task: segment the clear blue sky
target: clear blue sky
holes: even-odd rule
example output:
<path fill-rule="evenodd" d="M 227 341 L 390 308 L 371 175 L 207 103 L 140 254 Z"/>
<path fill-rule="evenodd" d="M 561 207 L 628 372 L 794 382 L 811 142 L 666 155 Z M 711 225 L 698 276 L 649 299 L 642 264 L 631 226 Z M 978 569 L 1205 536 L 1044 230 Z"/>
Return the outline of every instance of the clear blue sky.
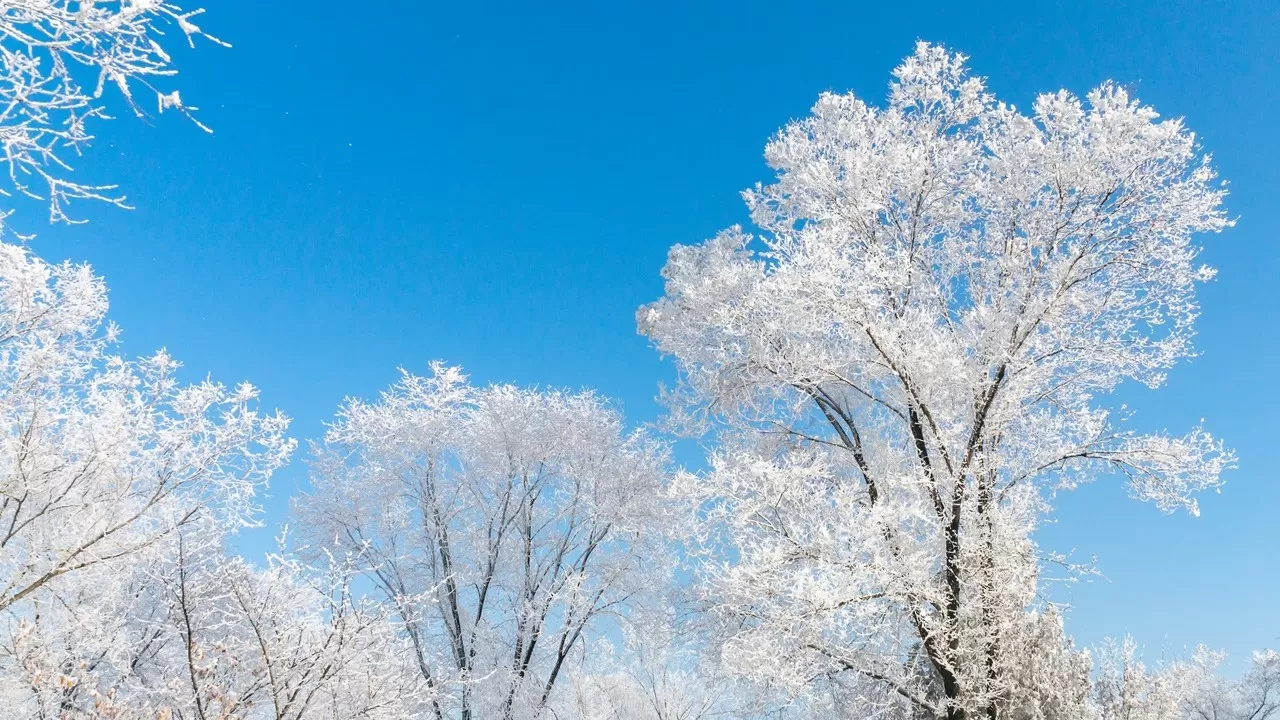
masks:
<path fill-rule="evenodd" d="M 209 1 L 204 26 L 235 45 L 177 52 L 183 96 L 217 132 L 210 137 L 172 116 L 100 125 L 100 141 L 80 163 L 83 178 L 119 181 L 137 207 L 134 212 L 82 207 L 90 226 L 42 230 L 33 247 L 49 259 L 88 261 L 107 277 L 128 353 L 166 346 L 195 374 L 260 385 L 265 402 L 294 416 L 297 437 L 315 436 L 344 395 L 370 396 L 393 380 L 398 366 L 421 370 L 436 357 L 465 366 L 476 380 L 595 388 L 620 400 L 634 422 L 653 419 L 655 384 L 671 372 L 634 330 L 633 310 L 661 294 L 660 270 L 670 244 L 696 242 L 747 216 L 737 192 L 768 175 L 760 154 L 768 136 L 829 88 L 882 99 L 891 69 L 921 38 L 966 52 L 1000 97 L 1025 107 L 1037 92 L 1064 87 L 1082 93 L 1108 77 L 1127 83 L 1165 115 L 1184 115 L 1233 186 L 1229 209 L 1241 219 L 1236 230 L 1207 240 L 1206 259 L 1222 273 L 1204 292 L 1199 359 L 1178 369 L 1162 392 L 1126 391 L 1141 426 L 1185 430 L 1201 418 L 1240 452 L 1240 465 L 1221 495 L 1206 499 L 1202 518 L 1165 517 L 1107 483 L 1064 497 L 1057 524 L 1040 533 L 1046 547 L 1097 556 L 1106 579 L 1052 593 L 1077 604 L 1068 624 L 1081 642 L 1130 632 L 1154 654 L 1202 641 L 1236 654 L 1280 641 L 1280 392 L 1276 375 L 1280 338 L 1280 260 L 1276 195 L 1280 186 L 1280 5 L 1267 1 L 1156 3 L 834 3 L 787 10 L 782 2 L 687 3 L 489 4 Z M 276 522 L 305 472 L 298 462 L 276 481 L 267 518 Z M 18 222 L 39 225 L 29 211 Z"/>

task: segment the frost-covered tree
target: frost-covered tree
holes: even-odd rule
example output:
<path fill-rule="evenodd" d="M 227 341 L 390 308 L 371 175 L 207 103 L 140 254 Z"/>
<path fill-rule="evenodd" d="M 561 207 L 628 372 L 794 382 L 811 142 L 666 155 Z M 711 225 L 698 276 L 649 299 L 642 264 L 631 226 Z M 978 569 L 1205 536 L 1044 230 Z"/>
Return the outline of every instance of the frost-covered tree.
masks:
<path fill-rule="evenodd" d="M 1270 650 L 1254 652 L 1248 671 L 1233 680 L 1219 673 L 1225 655 L 1200 645 L 1188 659 L 1175 661 L 1153 669 L 1146 666 L 1141 660 L 1138 646 L 1131 638 L 1121 641 L 1107 641 L 1100 650 L 1092 693 L 1095 717 L 1102 720 L 1264 720 L 1280 716 L 1280 653 Z"/>
<path fill-rule="evenodd" d="M 857 716 L 978 717 L 1073 717 L 1045 707 L 1082 696 L 1080 666 L 1066 641 L 1028 642 L 1053 628 L 1029 628 L 1037 611 L 1039 556 L 1031 535 L 1053 492 L 1104 476 L 1123 476 L 1132 495 L 1167 511 L 1196 509 L 1195 493 L 1214 488 L 1234 457 L 1206 432 L 1137 434 L 1100 401 L 1126 380 L 1159 387 L 1172 364 L 1190 354 L 1196 285 L 1214 274 L 1196 263 L 1196 234 L 1224 230 L 1223 189 L 1192 134 L 1177 119 L 1163 120 L 1117 85 L 1107 83 L 1080 99 L 1064 91 L 1041 95 L 1027 114 L 993 99 L 980 79 L 967 74 L 963 57 L 923 43 L 895 72 L 886 106 L 869 105 L 851 95 L 823 94 L 808 118 L 789 124 L 765 149 L 777 182 L 745 192 L 758 234 L 733 228 L 698 246 L 675 246 L 664 271 L 666 296 L 638 312 L 639 329 L 676 362 L 683 384 L 669 396 L 677 419 L 718 436 L 708 472 L 680 479 L 677 489 L 694 503 L 694 549 L 706 602 L 724 622 L 724 661 L 741 674 L 801 688 L 837 676 L 858 699 Z M 1029 657 L 1045 647 L 1058 658 Z"/>
<path fill-rule="evenodd" d="M 47 264 L 22 246 L 0 243 L 0 468 L 0 704 L 15 717 L 128 717 L 120 707 L 172 706 L 171 682 L 184 677 L 183 666 L 160 662 L 174 645 L 173 578 L 186 576 L 183 546 L 199 546 L 203 557 L 219 551 L 224 534 L 256 521 L 255 497 L 292 449 L 285 416 L 256 409 L 256 391 L 246 384 L 230 389 L 209 380 L 187 385 L 176 380 L 177 364 L 165 353 L 134 361 L 113 353 L 117 329 L 105 320 L 107 305 L 104 283 L 85 266 Z"/>
<path fill-rule="evenodd" d="M 365 574 L 404 628 L 422 677 L 439 696 L 432 713 L 439 718 L 528 718 L 541 716 L 588 643 L 597 640 L 638 595 L 665 581 L 657 521 L 666 450 L 640 434 L 624 434 L 620 415 L 594 395 L 525 390 L 507 386 L 472 388 L 458 369 L 436 365 L 428 378 L 407 374 L 376 402 L 348 401 L 316 450 L 312 493 L 297 501 L 297 516 L 312 546 L 360 559 Z"/>
<path fill-rule="evenodd" d="M 129 556 L 199 519 L 227 529 L 253 522 L 255 496 L 294 447 L 285 434 L 288 421 L 282 414 L 263 414 L 255 408 L 256 389 L 246 384 L 230 389 L 211 381 L 183 385 L 174 377 L 179 365 L 163 352 L 142 360 L 128 360 L 112 352 L 117 328 L 103 320 L 107 305 L 104 283 L 85 266 L 49 265 L 21 246 L 0 243 L 0 457 L 0 613 L 22 613 L 22 603 L 38 593 L 56 593 L 60 577 Z"/>
<path fill-rule="evenodd" d="M 279 718 L 408 716 L 399 710 L 421 708 L 427 696 L 404 640 L 379 606 L 361 602 L 349 591 L 350 574 L 323 566 L 314 571 L 285 556 L 275 556 L 263 570 L 223 554 L 224 536 L 257 520 L 255 497 L 292 450 L 285 416 L 257 411 L 253 387 L 226 388 L 208 380 L 188 386 L 176 380 L 177 364 L 165 354 L 131 361 L 113 353 L 116 328 L 106 321 L 105 284 L 85 266 L 50 265 L 20 246 L 0 242 L 0 468 L 0 703 L 6 717 L 115 718 Z"/>
<path fill-rule="evenodd" d="M 170 108 L 191 116 L 177 90 L 165 90 L 155 84 L 176 74 L 171 58 L 161 45 L 166 29 L 175 30 L 192 45 L 198 36 L 223 45 L 192 22 L 203 10 L 185 11 L 163 0 L 0 0 L 0 149 L 8 169 L 8 190 L 48 202 L 52 221 L 72 222 L 66 213 L 67 203 L 79 199 L 96 199 L 123 206 L 125 201 L 113 185 L 88 184 L 70 179 L 72 159 L 93 139 L 89 127 L 93 121 L 108 118 L 104 93 L 114 88 L 137 115 L 145 111 L 138 91 L 150 96 L 158 113 Z"/>
<path fill-rule="evenodd" d="M 354 569 L 335 559 L 315 567 L 304 565 L 292 554 L 271 555 L 265 568 L 257 568 L 239 559 L 217 558 L 212 569 L 194 578 L 203 584 L 204 593 L 191 599 L 191 608 L 202 613 L 203 620 L 196 629 L 201 654 L 188 653 L 187 672 L 194 691 L 188 695 L 196 717 L 222 717 L 198 706 L 209 698 L 227 698 L 245 709 L 239 712 L 224 710 L 223 715 L 295 720 L 314 718 L 355 718 L 426 717 L 432 696 L 413 661 L 412 649 L 393 623 L 387 608 L 353 591 Z M 183 573 L 174 573 L 166 587 L 175 605 L 184 601 Z M 196 692 L 223 667 L 230 681 L 204 692 Z M 183 648 L 192 642 L 192 633 L 185 630 L 185 613 L 177 613 Z"/>
<path fill-rule="evenodd" d="M 350 573 L 342 562 L 308 569 L 289 556 L 272 555 L 263 569 L 224 554 L 216 527 L 189 528 L 124 562 L 74 576 L 59 596 L 34 602 L 35 611 L 24 615 L 0 643 L 7 717 L 114 718 L 273 719 L 419 717 L 426 711 L 431 698 L 412 661 L 412 651 L 379 605 L 353 596 Z"/>
<path fill-rule="evenodd" d="M 1093 689 L 1094 709 L 1099 720 L 1172 720 L 1179 716 L 1179 688 L 1171 673 L 1158 669 L 1150 669 L 1142 662 L 1137 644 L 1129 637 L 1120 642 L 1107 640 L 1098 652 L 1098 665 Z"/>
<path fill-rule="evenodd" d="M 602 639 L 586 652 L 586 657 L 569 679 L 569 686 L 551 709 L 553 717 L 587 720 L 722 720 L 768 716 L 772 698 L 720 671 L 705 649 L 707 635 L 701 617 L 683 612 L 671 597 L 680 593 L 680 585 L 673 585 L 664 597 L 646 598 L 645 605 L 631 608 L 621 626 L 623 643 Z M 679 534 L 679 528 L 671 528 L 673 534 Z"/>
<path fill-rule="evenodd" d="M 1188 661 L 1176 664 L 1166 673 L 1171 676 L 1169 683 L 1176 688 L 1181 719 L 1187 720 L 1267 720 L 1280 717 L 1280 653 L 1273 650 L 1258 651 L 1253 654 L 1248 670 L 1239 678 L 1229 679 L 1220 674 L 1220 666 L 1225 656 L 1201 645 Z"/>

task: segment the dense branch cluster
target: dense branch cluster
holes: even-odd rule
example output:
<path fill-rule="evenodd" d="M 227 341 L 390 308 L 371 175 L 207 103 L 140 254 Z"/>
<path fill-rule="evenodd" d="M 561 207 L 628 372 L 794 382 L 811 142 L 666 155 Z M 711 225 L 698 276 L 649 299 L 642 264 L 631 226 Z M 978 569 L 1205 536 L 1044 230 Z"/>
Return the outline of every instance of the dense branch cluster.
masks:
<path fill-rule="evenodd" d="M 9 190 L 47 202 L 53 222 L 73 222 L 66 212 L 68 202 L 79 199 L 101 200 L 124 207 L 125 199 L 112 184 L 87 184 L 70 178 L 72 156 L 79 154 L 93 138 L 89 127 L 92 121 L 109 117 L 103 95 L 108 88 L 118 91 L 136 115 L 144 112 L 136 93 L 140 88 L 154 100 L 157 113 L 170 108 L 191 116 L 177 89 L 165 91 L 153 83 L 177 74 L 170 56 L 160 44 L 165 28 L 178 31 L 192 44 L 198 36 L 223 45 L 193 22 L 203 10 L 185 11 L 162 0 L 0 0 L 0 149 L 8 169 Z"/>

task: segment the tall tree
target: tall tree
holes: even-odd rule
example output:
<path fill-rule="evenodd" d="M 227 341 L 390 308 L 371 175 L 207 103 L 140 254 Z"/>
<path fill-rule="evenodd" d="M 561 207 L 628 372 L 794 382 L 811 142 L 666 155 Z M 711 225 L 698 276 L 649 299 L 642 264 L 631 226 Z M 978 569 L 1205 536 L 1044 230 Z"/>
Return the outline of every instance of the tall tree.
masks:
<path fill-rule="evenodd" d="M 666 296 L 638 312 L 639 329 L 676 362 L 683 379 L 671 405 L 692 429 L 718 432 L 710 470 L 680 484 L 694 504 L 705 599 L 725 622 L 724 658 L 742 673 L 802 687 L 819 677 L 840 677 L 862 701 L 864 715 L 879 710 L 953 719 L 1035 714 L 1019 704 L 1049 702 L 1018 684 L 1034 679 L 1055 697 L 1075 686 L 1054 679 L 1074 666 L 1065 642 L 1046 643 L 1063 655 L 1030 678 L 1026 625 L 1053 621 L 1035 609 L 1039 560 L 1031 532 L 1048 508 L 1048 493 L 1105 475 L 1124 475 L 1132 494 L 1165 510 L 1196 510 L 1195 493 L 1215 487 L 1234 457 L 1200 427 L 1183 436 L 1134 433 L 1099 402 L 1125 380 L 1159 387 L 1172 364 L 1190 354 L 1196 285 L 1214 274 L 1196 263 L 1195 235 L 1229 227 L 1221 206 L 1225 190 L 1179 120 L 1162 120 L 1116 84 L 1104 84 L 1082 100 L 1064 91 L 1039 96 L 1029 116 L 992 98 L 981 79 L 968 75 L 963 57 L 922 42 L 895 72 L 885 107 L 870 106 L 852 95 L 823 94 L 808 118 L 789 124 L 765 149 L 778 180 L 744 193 L 759 234 L 733 228 L 698 246 L 673 248 L 665 269 Z"/>
<path fill-rule="evenodd" d="M 641 434 L 624 434 L 620 416 L 594 395 L 525 390 L 506 386 L 471 388 L 459 370 L 436 364 L 429 378 L 407 374 L 375 403 L 348 401 L 316 450 L 313 493 L 298 500 L 296 513 L 314 547 L 362 559 L 364 571 L 389 607 L 393 607 L 413 647 L 422 677 L 439 694 L 435 717 L 539 718 L 588 642 L 600 637 L 604 620 L 623 612 L 633 598 L 663 580 L 658 533 L 653 532 L 666 451 Z"/>

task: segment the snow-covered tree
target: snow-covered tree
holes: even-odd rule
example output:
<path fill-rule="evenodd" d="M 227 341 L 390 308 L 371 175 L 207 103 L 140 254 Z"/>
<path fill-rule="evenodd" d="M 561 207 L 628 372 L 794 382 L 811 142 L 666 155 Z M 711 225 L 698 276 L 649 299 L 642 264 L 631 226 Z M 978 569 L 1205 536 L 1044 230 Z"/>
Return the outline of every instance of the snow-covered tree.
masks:
<path fill-rule="evenodd" d="M 1248 670 L 1238 679 L 1227 679 L 1219 671 L 1225 655 L 1202 646 L 1197 648 L 1189 661 L 1175 664 L 1167 673 L 1170 677 L 1169 684 L 1176 689 L 1181 720 L 1267 720 L 1280 717 L 1280 653 L 1273 650 L 1258 651 L 1253 654 Z"/>
<path fill-rule="evenodd" d="M 229 698 L 247 711 L 225 715 L 291 720 L 314 718 L 355 718 L 426 717 L 432 697 L 413 660 L 413 651 L 392 620 L 386 607 L 353 592 L 352 583 L 357 575 L 348 564 L 334 560 L 313 568 L 302 564 L 292 553 L 271 556 L 263 570 L 238 559 L 220 559 L 212 572 L 204 574 L 205 595 L 196 597 L 191 607 L 203 610 L 203 664 L 198 658 L 190 662 L 188 675 L 194 688 L 215 675 L 220 665 L 229 667 L 238 682 L 189 695 L 196 704 L 207 698 Z M 169 581 L 169 594 L 181 599 L 181 584 Z M 207 709 L 197 708 L 196 717 L 211 717 Z"/>
<path fill-rule="evenodd" d="M 823 94 L 808 118 L 789 124 L 765 149 L 777 182 L 745 192 L 757 235 L 735 227 L 698 246 L 675 246 L 665 267 L 666 296 L 638 312 L 639 329 L 676 362 L 683 382 L 670 396 L 675 418 L 692 430 L 718 433 L 708 472 L 679 479 L 677 488 L 695 507 L 692 544 L 706 602 L 723 621 L 725 663 L 746 676 L 806 689 L 817 679 L 842 675 L 860 701 L 858 717 L 903 713 L 921 717 L 1072 717 L 1020 703 L 1055 703 L 1086 694 L 1066 639 L 1046 643 L 1061 658 L 1031 658 L 1040 648 L 1029 614 L 1046 617 L 1037 600 L 1039 556 L 1031 535 L 1053 492 L 1104 476 L 1124 476 L 1132 495 L 1166 510 L 1197 511 L 1195 493 L 1216 487 L 1234 457 L 1200 427 L 1184 435 L 1133 433 L 1100 400 L 1124 381 L 1159 386 L 1173 363 L 1191 354 L 1196 286 L 1214 274 L 1196 263 L 1195 235 L 1229 227 L 1221 206 L 1225 191 L 1192 134 L 1176 119 L 1163 120 L 1117 85 L 1107 83 L 1080 99 L 1064 91 L 1038 96 L 1029 115 L 995 100 L 959 55 L 923 43 L 895 71 L 886 106 L 876 108 L 851 95 Z"/>
<path fill-rule="evenodd" d="M 1233 680 L 1220 674 L 1220 666 L 1226 656 L 1200 645 L 1189 658 L 1170 662 L 1155 668 L 1149 668 L 1142 662 L 1137 644 L 1130 637 L 1120 641 L 1107 641 L 1100 650 L 1092 691 L 1094 716 L 1099 720 L 1264 720 L 1280 716 L 1280 653 L 1270 650 L 1254 652 L 1248 671 Z"/>
<path fill-rule="evenodd" d="M 263 569 L 224 554 L 215 527 L 188 528 L 126 561 L 74 576 L 59 597 L 38 599 L 0 644 L 7 717 L 266 719 L 417 717 L 426 712 L 431 696 L 419 676 L 408 645 L 379 605 L 353 596 L 350 573 L 342 562 L 308 569 L 289 556 L 272 555 Z"/>
<path fill-rule="evenodd" d="M 161 44 L 166 29 L 178 31 L 192 45 L 198 36 L 223 45 L 192 22 L 204 10 L 184 11 L 164 0 L 0 0 L 0 135 L 0 149 L 8 169 L 9 190 L 48 202 L 52 221 L 72 222 L 66 213 L 67 202 L 78 199 L 96 199 L 123 206 L 125 201 L 113 185 L 88 184 L 70 179 L 72 159 L 92 140 L 89 125 L 108 116 L 103 92 L 117 90 L 134 113 L 142 115 L 145 107 L 137 96 L 139 89 L 155 104 L 156 112 L 172 109 L 191 116 L 178 91 L 162 89 L 155 84 L 176 74 L 172 60 Z"/>
<path fill-rule="evenodd" d="M 209 381 L 187 386 L 175 380 L 176 363 L 164 354 L 133 362 L 111 353 L 117 329 L 104 321 L 107 305 L 103 281 L 84 266 L 46 264 L 23 247 L 2 243 L 0 247 L 0 412 L 6 427 L 0 453 L 0 705 L 13 717 L 120 718 L 191 717 L 315 717 L 325 710 L 381 707 L 424 694 L 403 644 L 388 619 L 353 601 L 340 575 L 311 572 L 280 556 L 264 571 L 223 555 L 225 533 L 256 521 L 255 496 L 293 448 L 284 416 L 256 411 L 253 387 L 225 388 Z M 410 674 L 395 675 L 397 664 Z"/>
<path fill-rule="evenodd" d="M 259 413 L 255 406 L 256 389 L 246 384 L 230 389 L 211 381 L 183 385 L 174 377 L 179 365 L 164 352 L 136 361 L 112 353 L 117 328 L 103 320 L 107 305 L 104 284 L 87 266 L 49 265 L 19 245 L 0 244 L 0 444 L 0 612 L 21 613 L 21 604 L 37 593 L 56 593 L 60 577 L 134 554 L 196 520 L 207 519 L 226 529 L 253 522 L 254 496 L 291 451 L 294 443 L 284 435 L 288 422 L 284 415 Z"/>
<path fill-rule="evenodd" d="M 1098 720 L 1171 720 L 1179 715 L 1179 689 L 1169 673 L 1158 669 L 1150 669 L 1142 662 L 1137 644 L 1129 637 L 1121 641 L 1106 641 L 1098 654 L 1098 666 L 1093 688 L 1094 710 Z"/>
<path fill-rule="evenodd" d="M 430 377 L 406 374 L 376 402 L 348 401 L 316 450 L 312 493 L 297 501 L 298 522 L 313 547 L 359 559 L 371 584 L 396 615 L 413 647 L 419 672 L 439 697 L 433 713 L 439 718 L 528 718 L 540 716 L 588 643 L 597 640 L 636 597 L 666 581 L 660 533 L 655 531 L 666 452 L 642 434 L 624 434 L 620 415 L 591 393 L 542 392 L 505 386 L 472 388 L 458 369 L 436 364 Z"/>

